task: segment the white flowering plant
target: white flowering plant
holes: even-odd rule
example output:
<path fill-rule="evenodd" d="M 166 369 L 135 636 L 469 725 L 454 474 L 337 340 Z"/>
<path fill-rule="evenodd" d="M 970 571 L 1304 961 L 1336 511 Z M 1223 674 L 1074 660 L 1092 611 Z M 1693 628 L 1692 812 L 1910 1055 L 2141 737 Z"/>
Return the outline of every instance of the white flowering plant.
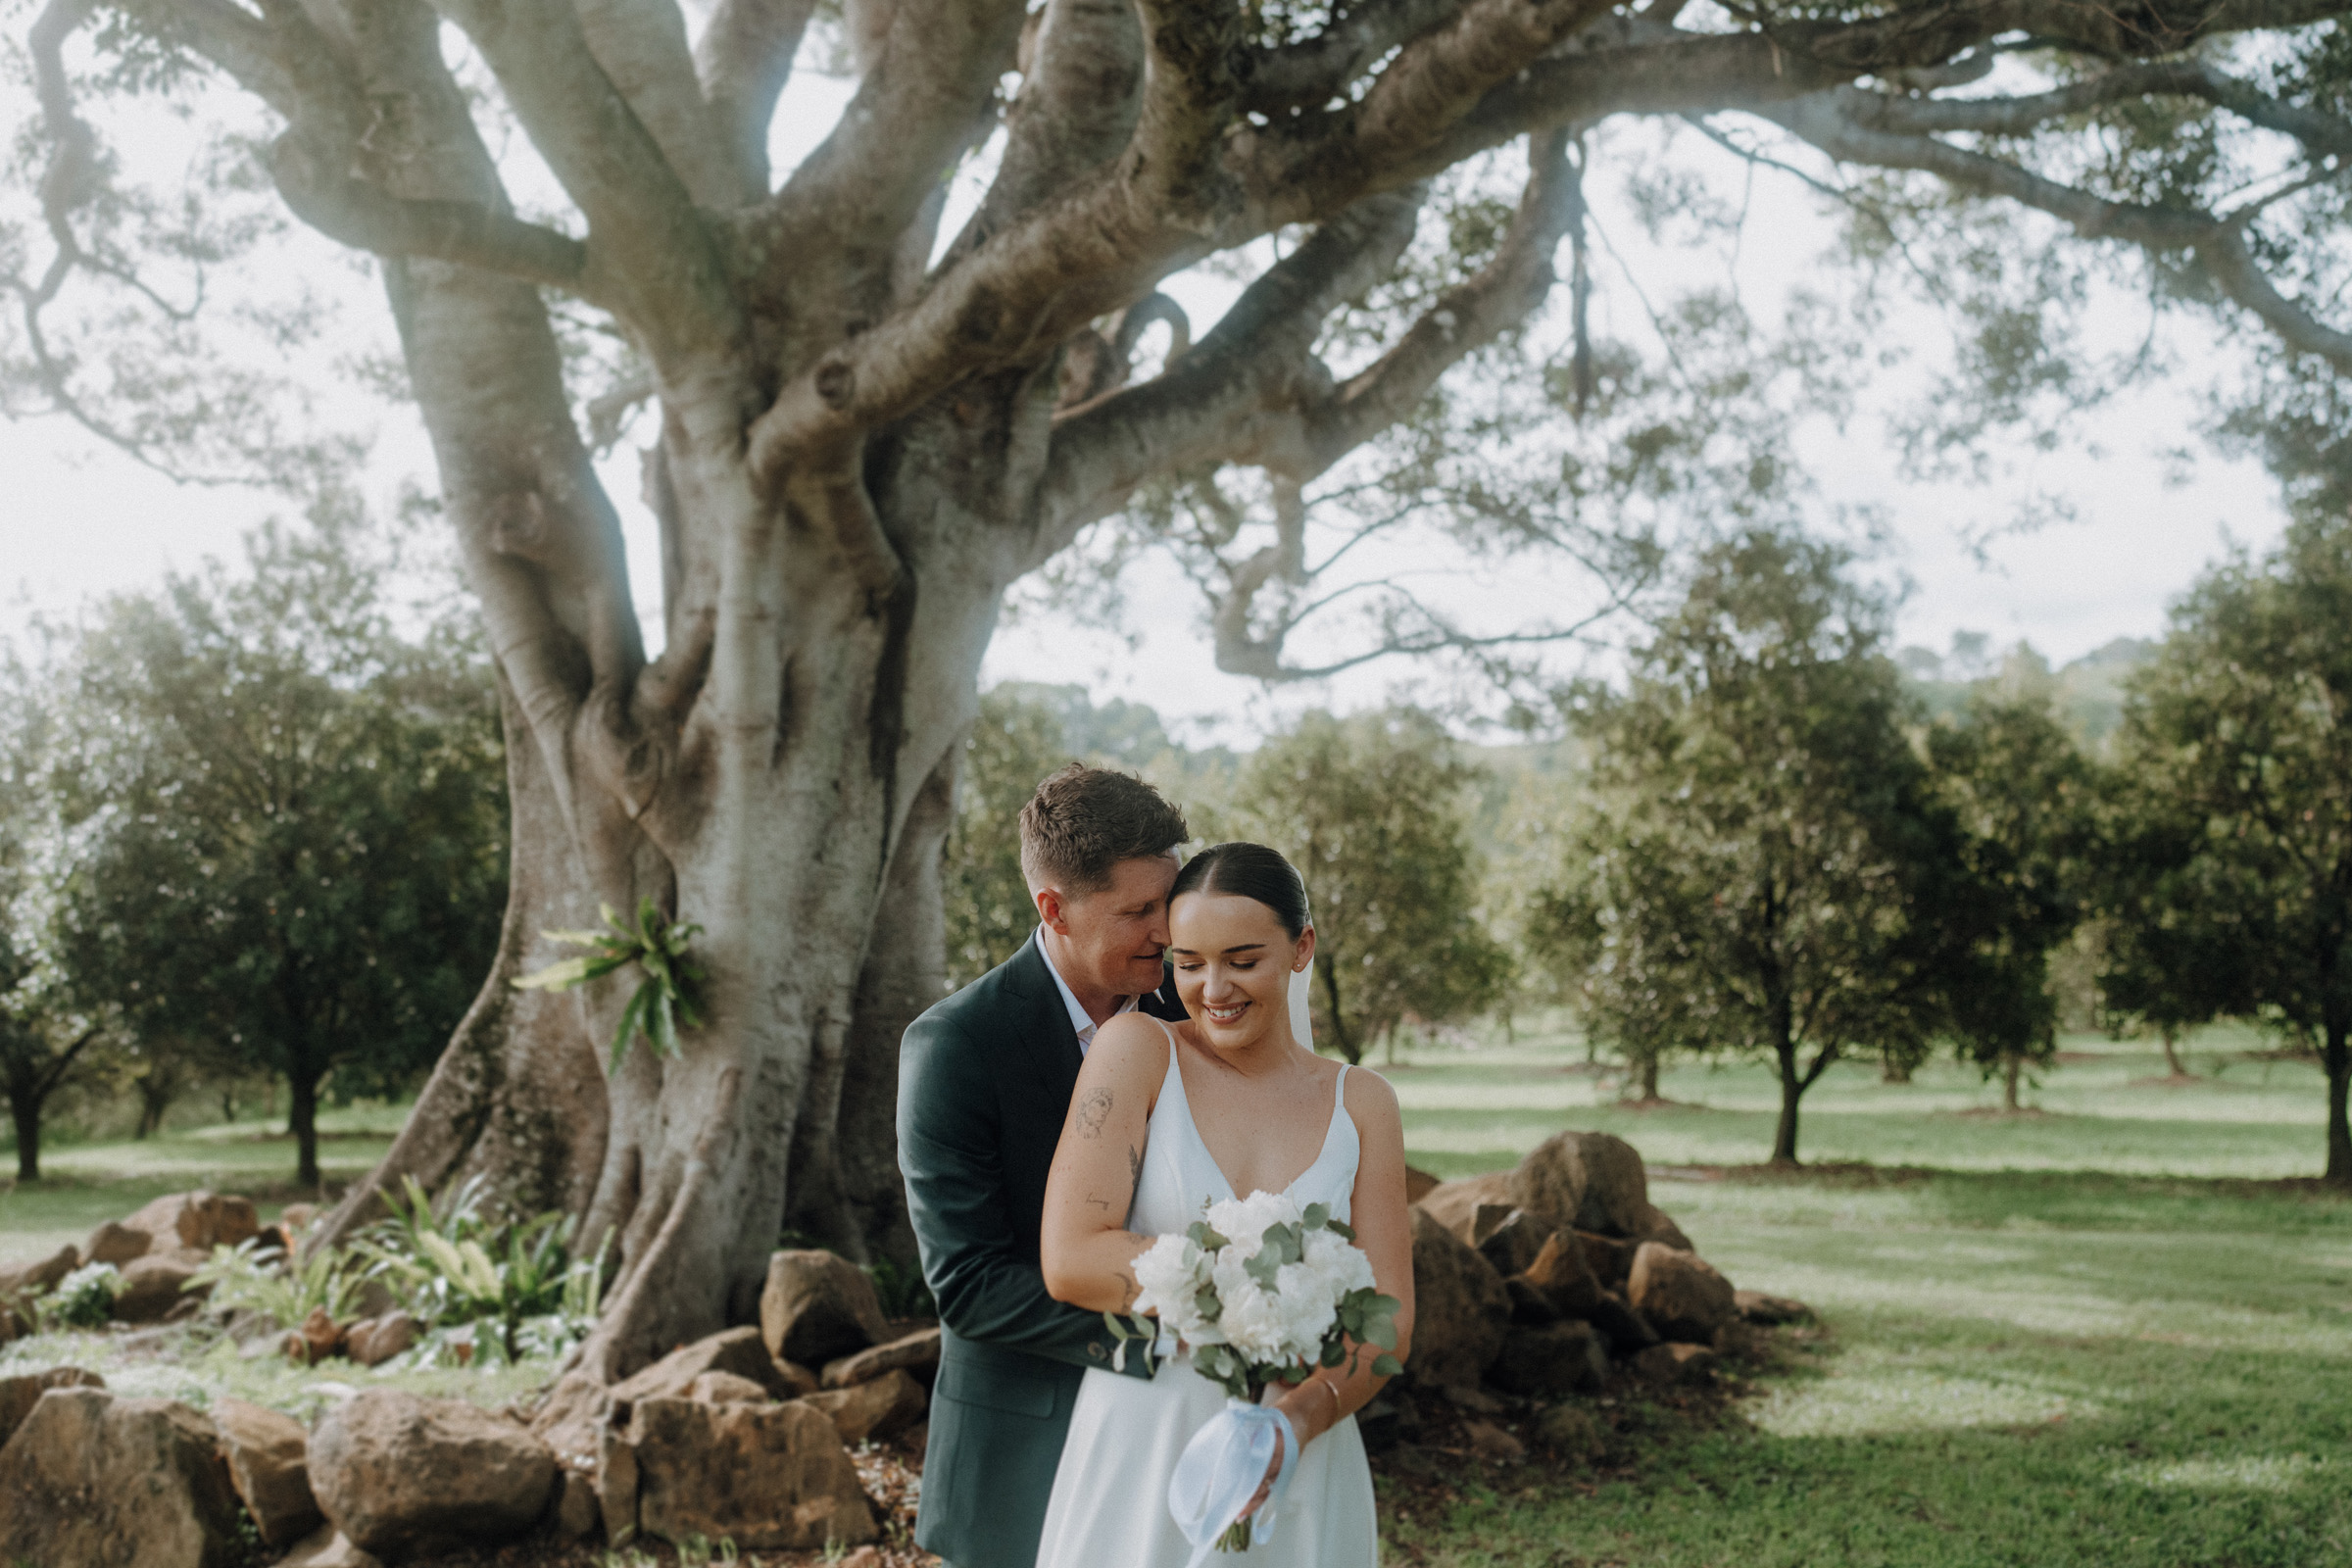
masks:
<path fill-rule="evenodd" d="M 1368 1257 L 1325 1203 L 1298 1206 L 1289 1197 L 1262 1192 L 1208 1205 L 1204 1217 L 1181 1235 L 1163 1235 L 1134 1262 L 1139 1294 L 1128 1314 L 1104 1313 L 1123 1361 L 1130 1340 L 1152 1342 L 1169 1334 L 1190 1353 L 1195 1368 L 1237 1399 L 1254 1403 L 1269 1385 L 1297 1385 L 1318 1368 L 1347 1365 L 1351 1373 L 1367 1348 L 1376 1352 L 1371 1369 L 1381 1377 L 1397 1374 L 1396 1316 L 1402 1302 L 1378 1291 Z"/>

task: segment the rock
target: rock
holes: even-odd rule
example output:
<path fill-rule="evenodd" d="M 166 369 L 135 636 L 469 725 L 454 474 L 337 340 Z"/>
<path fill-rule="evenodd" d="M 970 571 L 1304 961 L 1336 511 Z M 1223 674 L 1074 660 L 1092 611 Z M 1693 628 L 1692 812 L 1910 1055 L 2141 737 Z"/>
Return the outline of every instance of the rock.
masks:
<path fill-rule="evenodd" d="M 1716 1328 L 1737 1315 L 1732 1285 L 1719 1272 L 1694 1254 L 1654 1242 L 1643 1244 L 1637 1254 L 1628 1287 L 1628 1300 L 1665 1339 L 1703 1345 L 1710 1341 Z"/>
<path fill-rule="evenodd" d="M 844 1445 L 854 1445 L 871 1438 L 887 1438 L 923 1417 L 927 1402 L 923 1390 L 906 1372 L 895 1369 L 877 1379 L 851 1388 L 821 1392 L 802 1400 L 827 1414 Z"/>
<path fill-rule="evenodd" d="M 1588 1263 L 1604 1290 L 1623 1291 L 1631 1271 L 1632 1264 L 1641 1243 L 1579 1230 L 1573 1233 Z"/>
<path fill-rule="evenodd" d="M 822 1250 L 784 1250 L 772 1254 L 760 1301 L 760 1329 L 767 1348 L 773 1357 L 817 1367 L 887 1340 L 888 1329 L 870 1279 L 849 1260 Z"/>
<path fill-rule="evenodd" d="M 399 1301 L 388 1285 L 380 1278 L 371 1276 L 362 1281 L 352 1307 L 356 1317 L 365 1318 L 382 1317 L 399 1308 Z"/>
<path fill-rule="evenodd" d="M 1443 1182 L 1414 1205 L 1468 1245 L 1475 1246 L 1475 1224 L 1479 1208 L 1492 1203 L 1518 1207 L 1514 1193 L 1517 1172 L 1507 1170 Z"/>
<path fill-rule="evenodd" d="M 713 1371 L 700 1374 L 687 1385 L 681 1396 L 710 1403 L 748 1402 L 760 1403 L 771 1402 L 773 1396 L 768 1389 L 752 1380 L 733 1373 Z"/>
<path fill-rule="evenodd" d="M 1560 1455 L 1587 1460 L 1597 1459 L 1606 1448 L 1606 1434 L 1597 1418 L 1581 1406 L 1563 1402 L 1546 1410 L 1536 1421 L 1534 1436 L 1544 1446 Z"/>
<path fill-rule="evenodd" d="M 595 1485 L 601 1519 L 608 1543 L 615 1545 L 627 1544 L 639 1531 L 638 1503 L 641 1478 L 635 1450 L 623 1433 L 607 1424 L 599 1430 Z"/>
<path fill-rule="evenodd" d="M 182 1291 L 207 1259 L 205 1254 L 187 1250 L 152 1250 L 122 1269 L 122 1287 L 113 1304 L 113 1316 L 118 1320 L 132 1323 L 162 1322 L 183 1303 L 209 1293 L 209 1286 L 192 1293 Z"/>
<path fill-rule="evenodd" d="M 1622 1357 L 1660 1343 L 1660 1336 L 1654 1327 L 1621 1297 L 1612 1292 L 1603 1293 L 1588 1319 L 1607 1344 L 1612 1353 Z"/>
<path fill-rule="evenodd" d="M 348 1329 L 337 1323 L 323 1308 L 314 1307 L 299 1327 L 285 1335 L 284 1347 L 287 1357 L 308 1367 L 346 1351 Z"/>
<path fill-rule="evenodd" d="M 1516 1200 L 1525 1207 L 1578 1229 L 1631 1236 L 1647 1202 L 1646 1175 L 1640 1153 L 1624 1141 L 1606 1133 L 1562 1131 L 1529 1152 L 1516 1171 Z"/>
<path fill-rule="evenodd" d="M 1671 1343 L 1658 1345 L 1642 1351 L 1632 1359 L 1635 1371 L 1648 1381 L 1665 1386 L 1705 1383 L 1712 1378 L 1718 1358 L 1709 1347 L 1694 1344 Z"/>
<path fill-rule="evenodd" d="M 296 1545 L 291 1552 L 276 1564 L 274 1568 L 380 1568 L 379 1560 L 353 1544 L 349 1539 L 329 1525 L 320 1528 Z"/>
<path fill-rule="evenodd" d="M 1764 1327 L 1773 1327 L 1795 1322 L 1811 1320 L 1814 1315 L 1807 1305 L 1799 1300 L 1747 1290 L 1736 1290 L 1734 1294 L 1735 1310 L 1748 1323 Z"/>
<path fill-rule="evenodd" d="M 870 1381 L 889 1371 L 935 1368 L 940 1358 L 941 1329 L 931 1327 L 825 1364 L 821 1381 L 824 1389 L 842 1389 Z"/>
<path fill-rule="evenodd" d="M 593 1478 L 582 1470 L 566 1468 L 562 1474 L 562 1488 L 556 1511 L 556 1532 L 564 1540 L 580 1540 L 592 1533 L 600 1523 L 601 1509 Z"/>
<path fill-rule="evenodd" d="M 1480 1458 L 1492 1461 L 1512 1461 L 1524 1457 L 1525 1447 L 1516 1438 L 1498 1426 L 1483 1420 L 1474 1419 L 1464 1422 L 1463 1435 L 1471 1453 Z"/>
<path fill-rule="evenodd" d="M 234 1247 L 256 1235 L 261 1225 L 252 1200 L 235 1195 L 218 1195 L 202 1190 L 159 1197 L 122 1221 L 125 1228 L 147 1232 L 157 1249 L 187 1249 L 207 1255 L 216 1245 Z"/>
<path fill-rule="evenodd" d="M 1508 1331 L 1501 1352 L 1487 1377 L 1494 1385 L 1520 1396 L 1552 1400 L 1573 1394 L 1596 1393 L 1604 1384 L 1609 1360 L 1597 1334 L 1588 1322 L 1561 1322 L 1540 1327 L 1515 1326 Z"/>
<path fill-rule="evenodd" d="M 898 1443 L 910 1455 L 918 1468 L 927 1454 L 928 1422 L 920 1422 L 900 1435 Z"/>
<path fill-rule="evenodd" d="M 215 1399 L 210 1414 L 220 1433 L 232 1483 L 266 1545 L 281 1549 L 311 1535 L 323 1521 L 308 1480 L 306 1448 L 309 1436 L 299 1422 L 281 1413 L 232 1397 Z"/>
<path fill-rule="evenodd" d="M 1500 1350 L 1511 1305 L 1501 1280 L 1487 1260 L 1446 1226 L 1426 1204 L 1410 1210 L 1416 1317 L 1403 1378 L 1420 1387 L 1475 1386 Z"/>
<path fill-rule="evenodd" d="M 688 1386 L 705 1373 L 723 1372 L 751 1380 L 779 1400 L 796 1396 L 795 1387 L 768 1352 L 760 1328 L 746 1326 L 720 1332 L 678 1348 L 612 1388 L 611 1397 L 627 1404 L 650 1398 L 685 1397 Z"/>
<path fill-rule="evenodd" d="M 1408 1205 L 1420 1202 L 1427 1195 L 1441 1184 L 1441 1179 L 1427 1172 L 1406 1166 L 1406 1192 Z"/>
<path fill-rule="evenodd" d="M 50 1291 L 78 1266 L 78 1250 L 69 1246 L 46 1259 L 0 1270 L 0 1303 L 19 1306 L 34 1296 Z"/>
<path fill-rule="evenodd" d="M 1505 1279 L 1525 1272 L 1544 1249 L 1557 1227 L 1523 1209 L 1511 1208 L 1491 1227 L 1485 1221 L 1492 1208 L 1483 1204 L 1474 1223 L 1475 1247 Z"/>
<path fill-rule="evenodd" d="M 228 1568 L 245 1561 L 245 1547 L 238 1538 L 239 1505 L 213 1423 L 186 1405 L 159 1399 L 120 1399 L 102 1390 L 78 1387 L 48 1390 L 0 1454 L 0 1562 L 57 1568 Z"/>
<path fill-rule="evenodd" d="M 608 1390 L 592 1375 L 575 1371 L 561 1375 L 529 1422 L 529 1429 L 566 1467 L 593 1469 L 599 1456 L 600 1437 L 612 1401 Z"/>
<path fill-rule="evenodd" d="M 1695 1252 L 1695 1247 L 1665 1212 L 1645 1202 L 1636 1217 L 1636 1222 L 1629 1234 L 1631 1239 L 1642 1242 L 1656 1242 L 1682 1251 Z"/>
<path fill-rule="evenodd" d="M 406 1310 L 396 1310 L 381 1316 L 363 1319 L 350 1326 L 345 1339 L 345 1353 L 357 1364 L 368 1367 L 377 1366 L 414 1348 L 421 1336 L 420 1325 Z"/>
<path fill-rule="evenodd" d="M 285 1204 L 276 1222 L 288 1241 L 299 1243 L 311 1225 L 315 1223 L 319 1213 L 318 1205 L 303 1202 Z"/>
<path fill-rule="evenodd" d="M 635 1405 L 626 1438 L 638 1467 L 635 1521 L 641 1532 L 675 1542 L 699 1535 L 711 1541 L 729 1537 L 742 1550 L 814 1549 L 873 1543 L 881 1535 L 853 1464 L 828 1419 L 808 1400 L 769 1404 L 715 1404 L 663 1397 Z"/>
<path fill-rule="evenodd" d="M 365 1392 L 324 1415 L 310 1438 L 308 1453 L 311 1485 L 327 1519 L 361 1548 L 394 1563 L 434 1550 L 498 1544 L 528 1532 L 545 1513 L 557 1479 L 556 1463 L 546 1446 L 521 1426 L 460 1400 L 429 1400 L 400 1390 L 380 1388 Z"/>
<path fill-rule="evenodd" d="M 1602 1284 L 1589 1262 L 1584 1246 L 1573 1231 L 1553 1231 L 1524 1272 L 1525 1282 L 1543 1294 L 1560 1316 L 1589 1319 L 1602 1293 Z"/>
<path fill-rule="evenodd" d="M 1505 1279 L 1503 1283 L 1510 1301 L 1511 1321 L 1516 1324 L 1536 1326 L 1558 1321 L 1562 1315 L 1544 1294 L 1523 1277 L 1514 1276 Z"/>
<path fill-rule="evenodd" d="M 1750 1362 L 1761 1362 L 1770 1356 L 1771 1340 L 1764 1331 L 1739 1318 L 1735 1318 L 1718 1327 L 1709 1343 L 1711 1348 L 1724 1359 Z"/>
<path fill-rule="evenodd" d="M 83 1387 L 103 1390 L 106 1386 L 100 1375 L 76 1367 L 60 1366 L 33 1373 L 0 1379 L 0 1447 L 4 1446 L 45 1393 L 51 1389 Z"/>
<path fill-rule="evenodd" d="M 799 1363 L 786 1360 L 776 1360 L 771 1363 L 791 1389 L 790 1397 L 801 1397 L 818 1392 L 823 1385 L 816 1373 Z"/>
<path fill-rule="evenodd" d="M 144 1255 L 151 1250 L 153 1238 L 149 1232 L 110 1221 L 102 1224 L 92 1231 L 80 1250 L 80 1261 L 83 1266 L 93 1263 L 111 1264 L 119 1268 Z"/>
<path fill-rule="evenodd" d="M 1500 1415 L 1508 1408 L 1503 1400 L 1476 1386 L 1456 1384 L 1439 1390 L 1442 1396 L 1456 1408 L 1483 1415 Z"/>

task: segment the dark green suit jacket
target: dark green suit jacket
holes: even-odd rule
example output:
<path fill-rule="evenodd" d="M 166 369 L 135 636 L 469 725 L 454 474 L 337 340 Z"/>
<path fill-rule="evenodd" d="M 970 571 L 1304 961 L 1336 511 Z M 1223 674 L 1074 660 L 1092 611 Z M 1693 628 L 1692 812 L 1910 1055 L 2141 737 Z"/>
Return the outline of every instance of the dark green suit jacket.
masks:
<path fill-rule="evenodd" d="M 899 1156 L 927 1285 L 936 1298 L 944 1333 L 929 1428 L 915 1541 L 958 1568 L 1033 1568 L 1054 1477 L 1083 1371 L 1111 1365 L 1114 1344 L 1099 1314 L 1054 1301 L 1039 1270 L 1042 1206 L 1049 1171 L 1083 1059 L 1069 1014 L 1034 937 L 1012 958 L 925 1011 L 904 1036 L 898 1109 Z M 1143 1004 L 1154 1015 L 1183 1018 L 1171 983 Z M 1129 1352 L 1124 1371 L 1149 1376 L 1146 1356 Z"/>

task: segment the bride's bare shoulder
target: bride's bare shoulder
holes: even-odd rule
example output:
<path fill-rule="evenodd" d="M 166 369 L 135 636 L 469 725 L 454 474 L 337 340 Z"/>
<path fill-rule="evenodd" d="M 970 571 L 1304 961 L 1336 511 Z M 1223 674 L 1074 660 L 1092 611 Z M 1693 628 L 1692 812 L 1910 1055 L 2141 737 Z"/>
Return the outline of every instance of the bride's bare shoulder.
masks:
<path fill-rule="evenodd" d="M 1387 1079 L 1374 1070 L 1359 1066 L 1356 1070 L 1348 1073 L 1343 1092 L 1346 1108 L 1361 1132 L 1394 1129 L 1401 1136 L 1400 1108 L 1394 1088 Z"/>
<path fill-rule="evenodd" d="M 1133 1054 L 1152 1054 L 1164 1061 L 1168 1049 L 1169 1037 L 1158 1020 L 1139 1011 L 1131 1011 L 1111 1017 L 1099 1027 L 1089 1054 L 1107 1053 L 1123 1057 Z"/>

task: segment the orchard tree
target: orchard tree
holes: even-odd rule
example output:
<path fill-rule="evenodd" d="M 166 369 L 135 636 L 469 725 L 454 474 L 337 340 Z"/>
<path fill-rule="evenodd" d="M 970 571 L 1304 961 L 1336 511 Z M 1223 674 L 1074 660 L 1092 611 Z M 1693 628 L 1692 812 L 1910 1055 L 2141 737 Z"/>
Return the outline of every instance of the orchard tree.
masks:
<path fill-rule="evenodd" d="M 1548 950 L 1581 971 L 1588 1028 L 1635 1051 L 1763 1055 L 1782 1087 L 1772 1160 L 1796 1161 L 1800 1099 L 1837 1061 L 1862 1054 L 1917 1061 L 1941 1022 L 1935 876 L 1951 831 L 1904 729 L 1910 713 L 1886 647 L 1887 605 L 1850 578 L 1847 550 L 1784 531 L 1750 530 L 1701 553 L 1682 606 L 1634 651 L 1626 688 L 1590 687 L 1578 694 L 1572 721 L 1591 758 L 1592 817 L 1569 841 L 1560 882 L 1538 922 Z"/>
<path fill-rule="evenodd" d="M 2327 1081 L 2326 1180 L 2352 1188 L 2352 1124 L 2347 1123 L 2347 1091 L 2352 1088 L 2352 520 L 2333 510 L 2296 517 L 2278 548 L 2258 562 L 2242 553 L 2206 575 L 2175 610 L 2173 627 L 2157 659 L 2132 678 L 2122 760 L 2185 814 L 2194 827 L 2163 887 L 2203 904 L 2189 932 L 2209 935 L 2203 949 L 2159 951 L 2194 965 L 2160 1004 L 2174 1014 L 2233 1003 L 2291 1039 L 2316 1048 Z"/>
<path fill-rule="evenodd" d="M 1927 735 L 1934 793 L 1949 815 L 1948 858 L 1932 900 L 1942 945 L 1946 1022 L 1964 1058 L 2003 1080 L 2004 1105 L 2018 1111 L 2020 1079 L 2029 1067 L 2054 1058 L 2059 1006 L 2050 972 L 2051 952 L 2070 938 L 2082 917 L 2083 858 L 2090 848 L 2094 783 L 2090 766 L 2051 712 L 2047 689 L 2005 690 L 1985 684 L 1969 696 L 1954 721 L 1933 724 Z"/>
<path fill-rule="evenodd" d="M 487 670 L 463 622 L 403 632 L 382 564 L 368 559 L 354 521 L 324 508 L 311 529 L 263 528 L 250 543 L 246 576 L 219 568 L 172 579 L 160 595 L 121 597 L 105 605 L 74 644 L 56 792 L 80 844 L 57 919 L 56 956 L 77 989 L 162 1048 L 197 1041 L 285 1082 L 300 1183 L 319 1184 L 318 1116 L 322 1098 L 400 1093 L 430 1067 L 496 952 L 504 867 L 497 731 Z"/>
<path fill-rule="evenodd" d="M 947 839 L 943 882 L 948 980 L 961 986 L 1011 956 L 1037 927 L 1037 917 L 1020 865 L 1018 813 L 1042 780 L 1069 760 L 1061 715 L 1002 686 L 980 699 L 978 714 L 963 748 L 954 822 Z"/>
<path fill-rule="evenodd" d="M 1317 1043 L 1337 1048 L 1351 1063 L 1406 1021 L 1442 1024 L 1485 1009 L 1509 981 L 1509 957 L 1483 927 L 1477 859 L 1469 841 L 1467 796 L 1478 776 L 1439 721 L 1419 709 L 1396 708 L 1343 719 L 1315 710 L 1262 744 L 1244 765 L 1227 817 L 1231 831 L 1267 843 L 1291 858 L 1305 884 L 1317 936 L 1312 1002 Z"/>
<path fill-rule="evenodd" d="M 40 108 L 37 220 L 0 249 L 18 309 L 4 389 L 10 409 L 63 412 L 146 460 L 182 470 L 267 443 L 258 391 L 206 359 L 205 274 L 272 242 L 263 186 L 309 228 L 374 258 L 495 660 L 508 728 L 514 874 L 507 934 L 491 975 L 379 1175 L 440 1185 L 481 1171 L 521 1206 L 562 1206 L 619 1238 L 620 1268 L 588 1363 L 612 1374 L 752 1311 L 769 1248 L 783 1224 L 858 1252 L 903 1235 L 890 1130 L 898 1036 L 940 987 L 939 853 L 979 662 L 1008 586 L 1055 559 L 1082 531 L 1207 469 L 1263 483 L 1265 549 L 1226 554 L 1225 602 L 1312 571 L 1298 545 L 1308 488 L 1421 408 L 1445 371 L 1525 321 L 1549 291 L 1556 243 L 1579 224 L 1592 127 L 1612 117 L 1749 118 L 1861 166 L 2039 208 L 2105 247 L 2141 246 L 2167 299 L 2251 317 L 2335 367 L 2347 341 L 2314 315 L 2334 285 L 2335 181 L 2316 172 L 2344 146 L 2332 0 L 2088 8 L 2047 0 L 1930 0 L 1763 9 L 1565 0 L 1369 0 L 1346 10 L 1160 0 L 858 0 L 846 13 L 857 90 L 826 138 L 789 170 L 767 152 L 815 0 L 719 0 L 692 26 L 675 0 L 46 0 L 24 36 Z M 595 1057 L 635 981 L 518 995 L 507 983 L 552 957 L 534 934 L 647 901 L 702 929 L 706 1023 L 673 1058 L 633 1051 L 608 1083 Z M 192 201 L 138 188 L 99 140 L 112 106 L 170 93 L 228 123 L 213 187 Z M 656 430 L 642 484 L 662 529 L 661 656 L 649 659 L 590 439 L 649 402 Z M 1216 258 L 1245 280 L 1224 317 L 1139 376 L 1130 358 L 1171 273 Z M 1391 291 L 1426 208 L 1457 256 L 1429 288 Z M 1296 606 L 1225 610 L 1233 658 L 1256 660 Z M 988 184 L 959 232 L 941 232 L 951 175 L 978 147 Z M 1376 629 L 1412 645 L 1428 625 L 1405 606 Z M 363 1190 L 322 1228 L 331 1240 L 368 1215 Z M 1578 388 L 1603 380 L 1596 349 L 1568 368 Z M 302 325 L 277 300 L 236 318 Z"/>

